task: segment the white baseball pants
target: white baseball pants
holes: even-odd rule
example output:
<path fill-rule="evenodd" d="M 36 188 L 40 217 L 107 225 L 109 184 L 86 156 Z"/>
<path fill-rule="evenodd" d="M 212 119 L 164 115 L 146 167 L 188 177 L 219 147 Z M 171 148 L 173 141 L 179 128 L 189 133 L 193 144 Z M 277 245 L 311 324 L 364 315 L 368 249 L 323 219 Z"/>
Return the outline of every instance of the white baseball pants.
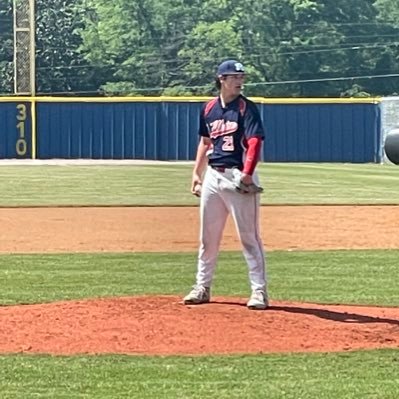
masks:
<path fill-rule="evenodd" d="M 234 186 L 232 169 L 227 169 L 222 173 L 208 166 L 203 182 L 200 205 L 200 244 L 196 279 L 198 284 L 210 288 L 215 270 L 224 228 L 229 214 L 232 215 L 243 249 L 243 253 L 247 263 L 250 285 L 252 290 L 266 290 L 266 267 L 265 256 L 259 230 L 260 194 L 242 194 L 235 191 Z M 258 177 L 255 172 L 253 179 L 258 185 Z"/>

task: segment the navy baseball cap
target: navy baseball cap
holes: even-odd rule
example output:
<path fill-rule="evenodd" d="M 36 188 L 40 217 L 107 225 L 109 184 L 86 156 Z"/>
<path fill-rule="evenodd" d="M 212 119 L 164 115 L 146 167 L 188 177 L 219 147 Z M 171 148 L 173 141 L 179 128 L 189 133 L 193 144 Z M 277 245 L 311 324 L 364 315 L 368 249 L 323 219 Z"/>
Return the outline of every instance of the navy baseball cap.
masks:
<path fill-rule="evenodd" d="M 222 75 L 241 74 L 245 72 L 244 70 L 244 66 L 238 61 L 234 60 L 228 60 L 223 62 L 218 66 L 217 73 L 218 76 Z"/>

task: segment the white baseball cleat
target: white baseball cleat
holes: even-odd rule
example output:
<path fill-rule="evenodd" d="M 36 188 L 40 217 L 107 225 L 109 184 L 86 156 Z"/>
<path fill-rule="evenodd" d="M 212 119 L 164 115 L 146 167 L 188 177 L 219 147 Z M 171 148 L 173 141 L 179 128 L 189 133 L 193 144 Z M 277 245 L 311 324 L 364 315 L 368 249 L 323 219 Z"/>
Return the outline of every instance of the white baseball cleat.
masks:
<path fill-rule="evenodd" d="M 195 285 L 188 295 L 185 296 L 183 300 L 184 304 L 189 305 L 207 303 L 209 303 L 210 299 L 210 288 L 199 285 L 199 286 Z"/>
<path fill-rule="evenodd" d="M 267 294 L 262 290 L 254 290 L 252 293 L 250 298 L 247 303 L 247 307 L 252 310 L 263 310 L 267 308 L 269 306 L 268 301 Z"/>

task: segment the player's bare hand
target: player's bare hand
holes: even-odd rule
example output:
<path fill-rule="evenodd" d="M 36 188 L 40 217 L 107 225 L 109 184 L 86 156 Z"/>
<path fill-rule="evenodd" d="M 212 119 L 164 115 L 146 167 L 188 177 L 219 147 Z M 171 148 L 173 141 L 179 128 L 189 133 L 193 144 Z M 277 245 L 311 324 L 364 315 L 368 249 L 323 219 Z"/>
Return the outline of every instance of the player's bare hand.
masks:
<path fill-rule="evenodd" d="M 199 197 L 201 196 L 202 186 L 201 184 L 196 184 L 193 189 L 192 192 L 195 196 Z"/>
<path fill-rule="evenodd" d="M 192 182 L 191 187 L 191 193 L 199 197 L 201 193 L 202 183 L 202 181 L 199 175 L 195 174 L 193 174 Z"/>

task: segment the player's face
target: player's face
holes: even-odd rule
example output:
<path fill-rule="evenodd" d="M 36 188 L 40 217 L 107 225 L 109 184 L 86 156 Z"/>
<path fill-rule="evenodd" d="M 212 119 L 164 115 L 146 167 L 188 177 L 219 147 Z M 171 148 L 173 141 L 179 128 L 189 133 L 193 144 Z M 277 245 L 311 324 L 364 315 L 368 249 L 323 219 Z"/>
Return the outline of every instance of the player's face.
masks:
<path fill-rule="evenodd" d="M 243 88 L 243 84 L 245 79 L 245 74 L 243 73 L 241 74 L 225 75 L 223 80 L 222 81 L 222 87 L 225 93 L 231 95 L 236 95 L 238 96 L 241 92 Z"/>

